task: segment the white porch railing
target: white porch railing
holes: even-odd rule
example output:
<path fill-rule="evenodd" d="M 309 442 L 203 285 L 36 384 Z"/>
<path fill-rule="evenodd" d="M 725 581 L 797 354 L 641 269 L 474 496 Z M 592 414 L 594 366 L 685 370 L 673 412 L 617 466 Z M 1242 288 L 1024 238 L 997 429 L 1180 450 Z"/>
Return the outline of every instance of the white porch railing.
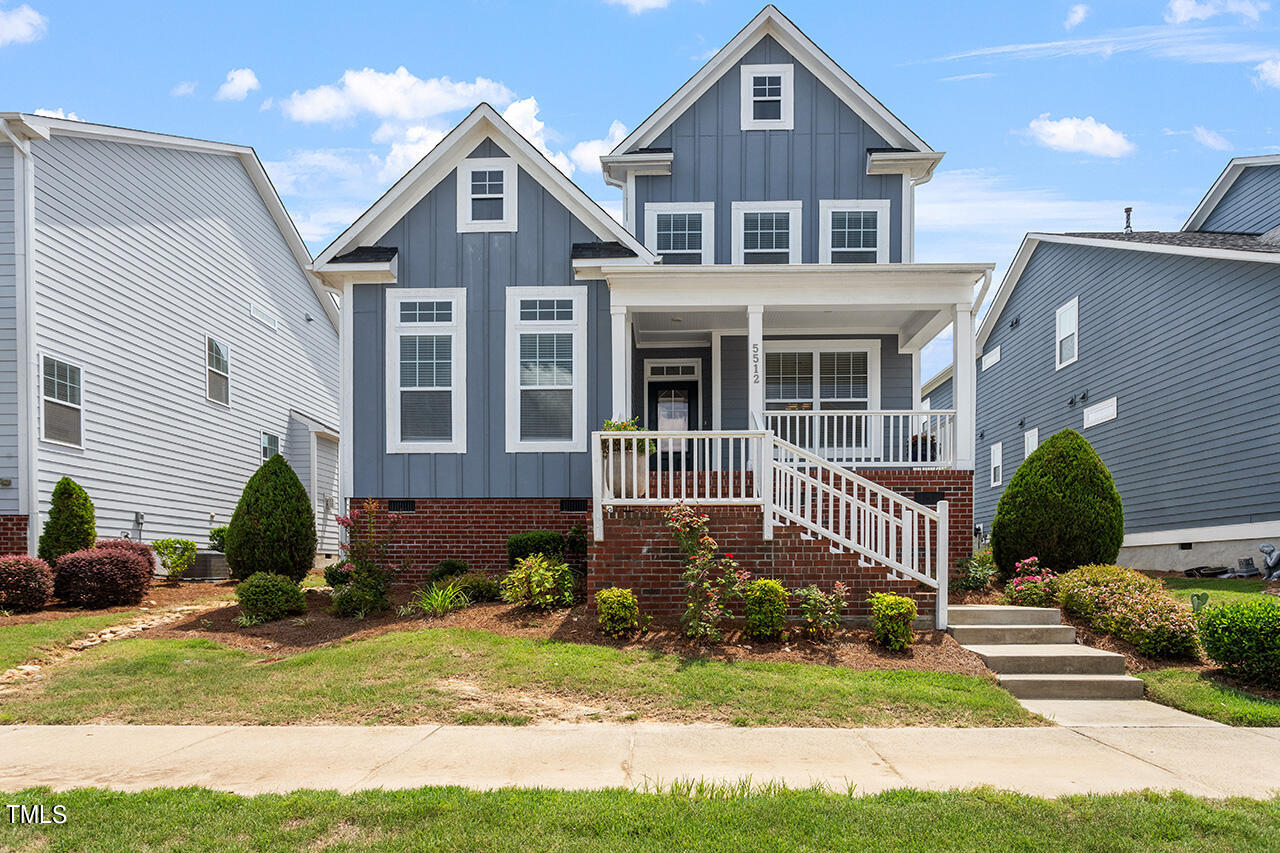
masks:
<path fill-rule="evenodd" d="M 664 431 L 660 432 L 593 432 L 593 479 L 597 501 L 607 505 L 669 505 L 681 502 L 705 504 L 760 504 L 762 492 L 754 474 L 761 469 L 761 460 L 769 456 L 768 435 L 765 431 Z"/>
<path fill-rule="evenodd" d="M 779 437 L 827 461 L 850 467 L 951 467 L 954 462 L 956 412 L 952 411 L 772 411 L 764 413 L 765 427 Z"/>

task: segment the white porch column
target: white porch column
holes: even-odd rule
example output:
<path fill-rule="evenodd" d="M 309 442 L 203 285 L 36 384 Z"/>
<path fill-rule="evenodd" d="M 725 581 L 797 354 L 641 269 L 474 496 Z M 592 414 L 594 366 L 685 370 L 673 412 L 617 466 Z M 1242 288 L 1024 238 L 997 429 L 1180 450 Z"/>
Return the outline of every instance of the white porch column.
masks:
<path fill-rule="evenodd" d="M 955 469 L 974 470 L 976 461 L 976 379 L 975 348 L 972 308 L 968 303 L 955 304 L 953 331 L 953 356 L 954 360 L 953 383 L 954 407 L 956 411 L 955 448 Z"/>
<path fill-rule="evenodd" d="M 763 338 L 763 306 L 753 305 L 747 307 L 748 336 L 749 391 L 748 400 L 750 414 L 754 416 L 755 424 L 749 419 L 747 429 L 763 427 L 764 423 L 764 361 Z"/>
<path fill-rule="evenodd" d="M 629 384 L 627 374 L 627 367 L 630 361 L 628 357 L 627 324 L 627 310 L 625 306 L 611 306 L 611 358 L 612 420 L 626 420 L 629 407 L 627 397 Z"/>

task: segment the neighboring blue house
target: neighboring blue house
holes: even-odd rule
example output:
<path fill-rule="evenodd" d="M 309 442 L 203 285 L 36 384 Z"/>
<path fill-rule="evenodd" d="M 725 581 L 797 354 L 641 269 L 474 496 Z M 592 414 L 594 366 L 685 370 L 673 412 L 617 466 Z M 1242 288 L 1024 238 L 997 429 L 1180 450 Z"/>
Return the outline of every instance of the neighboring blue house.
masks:
<path fill-rule="evenodd" d="M 1013 472 L 1040 440 L 1067 427 L 1083 432 L 1111 469 L 1124 502 L 1127 530 L 1121 560 L 1140 568 L 1180 569 L 1208 565 L 1236 565 L 1237 559 L 1256 555 L 1259 542 L 1280 542 L 1280 355 L 1273 331 L 1280 326 L 1280 155 L 1233 159 L 1180 232 L 1027 234 L 978 331 L 978 468 L 975 486 L 975 519 L 989 533 L 998 499 Z M 951 367 L 924 385 L 922 393 L 935 408 L 950 405 Z"/>

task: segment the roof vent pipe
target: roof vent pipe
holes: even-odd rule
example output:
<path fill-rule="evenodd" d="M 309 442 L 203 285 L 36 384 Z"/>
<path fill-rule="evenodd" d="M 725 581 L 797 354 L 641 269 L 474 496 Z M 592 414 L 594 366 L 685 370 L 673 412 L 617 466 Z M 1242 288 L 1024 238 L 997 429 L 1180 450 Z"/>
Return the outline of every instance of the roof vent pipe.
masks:
<path fill-rule="evenodd" d="M 1131 222 L 1131 217 L 1133 209 L 1132 207 L 1124 207 L 1125 219 L 1124 233 L 1129 234 L 1133 233 L 1133 230 Z"/>

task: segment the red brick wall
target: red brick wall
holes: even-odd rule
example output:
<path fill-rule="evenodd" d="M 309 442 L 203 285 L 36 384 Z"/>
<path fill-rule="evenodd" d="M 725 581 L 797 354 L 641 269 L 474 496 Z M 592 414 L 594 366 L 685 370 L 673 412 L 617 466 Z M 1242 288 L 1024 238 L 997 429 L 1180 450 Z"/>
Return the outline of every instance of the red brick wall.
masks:
<path fill-rule="evenodd" d="M 28 516 L 24 515 L 0 515 L 0 555 L 27 554 L 27 549 Z"/>

